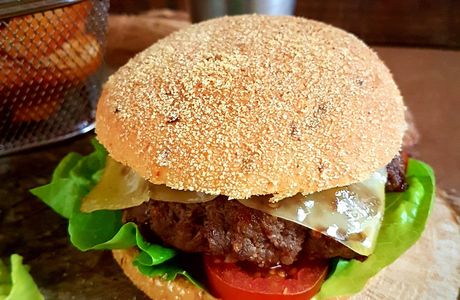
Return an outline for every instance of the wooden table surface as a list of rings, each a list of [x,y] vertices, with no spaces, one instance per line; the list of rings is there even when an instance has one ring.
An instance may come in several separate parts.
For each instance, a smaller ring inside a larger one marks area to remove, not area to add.
[[[144,299],[142,294],[134,289],[122,275],[107,252],[93,251],[82,253],[72,248],[68,242],[65,221],[29,194],[27,189],[47,182],[56,163],[69,151],[88,152],[90,135],[78,138],[40,149],[0,158],[0,257],[5,257],[14,252],[18,252],[25,257],[25,262],[31,266],[31,272],[48,299],[68,299],[72,296],[76,299]],[[439,184],[443,189],[452,190],[450,200],[452,206],[458,205],[459,201],[454,190],[460,190],[460,67],[460,52],[437,50],[393,48],[378,47],[377,51],[393,72],[408,106],[414,114],[421,136],[420,142],[417,148],[417,156],[431,164],[435,168]]]

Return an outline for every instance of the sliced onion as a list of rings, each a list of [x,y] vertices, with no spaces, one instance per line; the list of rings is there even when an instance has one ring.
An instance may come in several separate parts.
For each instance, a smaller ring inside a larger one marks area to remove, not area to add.
[[[100,181],[82,201],[81,211],[88,212],[105,209],[110,210],[115,210],[128,208],[137,206],[150,199],[162,201],[185,203],[199,203],[209,201],[214,199],[218,196],[198,192],[175,190],[164,185],[154,185],[144,179],[130,168],[123,165],[108,157],[106,162],[106,166],[104,172]]]
[[[200,203],[210,201],[216,198],[218,195],[211,195],[200,192],[175,190],[164,185],[158,185],[150,184],[150,198],[155,200],[168,202],[191,203]]]
[[[108,157],[106,162],[106,166],[104,172],[100,181],[83,200],[81,207],[81,211],[88,212],[105,209],[110,210],[117,210],[137,206],[144,202],[149,200],[149,183],[128,167],[125,166]]]
[[[282,200],[276,203],[269,203],[270,196],[260,196],[238,201],[244,205],[283,219],[291,221],[308,228],[317,231],[334,239],[361,255],[369,255],[373,252],[383,216],[385,196],[386,170],[382,169],[374,173],[365,181],[343,187],[335,188],[307,195],[299,194]]]

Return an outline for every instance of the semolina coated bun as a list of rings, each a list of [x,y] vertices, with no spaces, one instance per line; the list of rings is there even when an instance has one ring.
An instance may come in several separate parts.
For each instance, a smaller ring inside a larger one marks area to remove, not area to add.
[[[96,112],[96,131],[98,138],[114,159],[132,168],[142,176],[156,184],[165,184],[173,189],[197,191],[239,199],[262,194],[274,194],[277,199],[299,193],[307,194],[363,180],[376,170],[385,166],[400,150],[406,123],[404,119],[405,107],[399,91],[388,69],[373,51],[353,35],[326,24],[298,17],[244,15],[214,19],[188,27],[161,40],[136,56],[109,78],[103,90]]]
[[[133,248],[129,249],[117,250],[112,251],[114,259],[120,266],[127,277],[132,281],[134,285],[152,299],[160,300],[173,300],[177,299],[186,300],[210,300],[216,299],[202,289],[198,288],[186,279],[180,276],[171,281],[158,277],[151,278],[140,273],[137,268],[133,264],[133,260],[138,251]]]

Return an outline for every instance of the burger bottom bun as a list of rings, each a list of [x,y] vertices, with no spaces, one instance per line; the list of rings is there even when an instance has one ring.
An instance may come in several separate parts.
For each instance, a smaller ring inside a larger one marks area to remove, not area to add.
[[[458,218],[445,198],[448,194],[441,192],[437,199],[425,231],[417,243],[391,265],[383,270],[376,276],[369,281],[364,290],[349,298],[354,300],[373,299],[389,300],[394,299],[457,299],[458,289],[460,285],[460,278],[457,273],[460,268],[460,258],[457,253],[460,246],[460,237],[457,233],[460,229]],[[114,250],[112,255],[132,282],[149,297],[156,300],[169,299],[215,299],[211,296],[199,289],[183,278],[179,276],[173,281],[169,281],[159,278],[150,278],[138,272],[132,261],[137,252],[134,248],[126,250]],[[346,297],[339,297],[334,300],[348,299]]]
[[[174,281],[169,281],[160,277],[156,277],[154,278],[143,275],[138,270],[133,264],[133,260],[138,252],[133,248],[128,249],[118,250],[112,250],[114,258],[120,266],[125,274],[134,284],[138,288],[142,291],[149,297],[156,300],[170,300],[175,299],[188,300],[209,299],[216,299],[203,290],[198,288],[189,281],[181,276],[176,277]]]

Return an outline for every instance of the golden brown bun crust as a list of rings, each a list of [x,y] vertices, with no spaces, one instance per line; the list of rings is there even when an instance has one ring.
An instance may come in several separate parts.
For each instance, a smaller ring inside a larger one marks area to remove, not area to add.
[[[362,180],[375,170],[384,166],[398,153],[406,127],[402,97],[389,71],[375,53],[353,35],[328,25],[299,17],[246,15],[216,19],[188,27],[161,40],[135,57],[110,78],[104,88],[98,106],[96,118],[96,131],[99,139],[114,159],[131,167],[153,183],[166,185],[176,189],[184,189],[226,195],[232,198],[246,198],[252,195],[276,193],[286,196],[301,192],[306,194]]]
[[[193,284],[179,275],[173,282],[159,277],[151,278],[144,275],[139,272],[132,262],[137,252],[134,248],[124,250],[112,250],[113,256],[124,272],[127,277],[133,282],[136,287],[142,291],[149,297],[156,300],[171,300],[175,299],[190,300],[197,300],[201,299],[208,300],[216,299],[203,290],[193,285]]]

